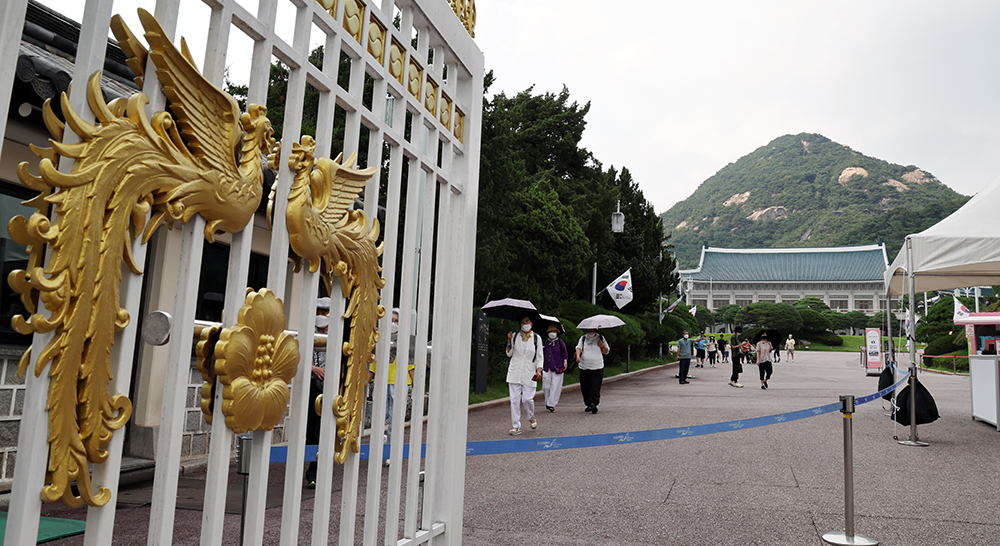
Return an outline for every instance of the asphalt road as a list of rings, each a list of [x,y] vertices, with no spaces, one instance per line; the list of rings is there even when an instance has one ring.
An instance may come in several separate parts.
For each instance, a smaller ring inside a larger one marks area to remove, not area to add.
[[[820,545],[824,533],[845,530],[843,416],[838,412],[785,423],[703,436],[571,450],[471,457],[467,458],[464,544],[628,545],[662,544],[677,545]],[[901,447],[892,436],[908,437],[909,427],[896,427],[884,412],[882,399],[858,407],[853,417],[855,533],[875,539],[884,545],[1000,545],[1000,435],[993,426],[971,419],[968,377],[922,373],[918,377],[935,398],[941,417],[937,422],[919,427],[918,435],[929,447]],[[837,402],[840,394],[866,395],[877,391],[877,377],[866,377],[854,353],[800,353],[795,361],[777,363],[768,390],[760,390],[757,378],[744,373],[742,390],[728,386],[729,366],[691,370],[699,377],[687,385],[679,385],[674,365],[605,384],[598,415],[585,414],[580,392],[566,392],[553,415],[542,410],[537,431],[526,430],[522,437],[566,436],[635,431],[720,422],[799,410]],[[510,426],[509,406],[501,405],[469,413],[469,440],[504,439]]]

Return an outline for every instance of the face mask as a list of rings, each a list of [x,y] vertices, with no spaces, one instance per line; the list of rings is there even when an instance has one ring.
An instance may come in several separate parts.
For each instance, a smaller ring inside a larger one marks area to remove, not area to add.
[[[557,339],[558,334],[556,333],[558,332],[549,332],[548,335],[549,339],[553,340]]]
[[[596,333],[588,333],[587,335],[589,340],[596,340],[598,336],[598,334]]]
[[[395,334],[398,332],[399,327],[398,323],[394,322],[392,322],[390,328],[390,333]]]
[[[328,316],[322,315],[316,315],[316,328],[328,328],[330,320]]]
[[[531,331],[532,327],[532,325],[530,324],[523,324],[521,325],[521,329],[523,332],[527,332]]]
[[[689,337],[689,335],[687,334],[685,334],[683,335],[684,339],[688,339]]]

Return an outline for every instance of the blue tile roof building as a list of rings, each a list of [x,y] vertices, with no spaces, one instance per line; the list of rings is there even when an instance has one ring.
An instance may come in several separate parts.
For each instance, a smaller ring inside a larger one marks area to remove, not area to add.
[[[883,244],[866,246],[760,249],[732,249],[703,247],[698,269],[680,271],[681,285],[688,305],[701,305],[714,310],[728,304],[746,305],[761,301],[791,303],[805,297],[818,297],[834,309],[845,311],[861,310],[871,314],[885,307],[885,301],[880,301],[883,285],[883,276],[888,264]]]

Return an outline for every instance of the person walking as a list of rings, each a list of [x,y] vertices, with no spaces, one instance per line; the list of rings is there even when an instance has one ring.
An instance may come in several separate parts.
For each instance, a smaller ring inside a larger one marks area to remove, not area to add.
[[[781,340],[776,338],[773,347],[773,362],[780,362],[780,358]]]
[[[742,353],[740,344],[734,344],[732,352],[732,371],[729,385],[738,388],[743,388],[743,385],[738,382],[739,374],[743,372],[742,365]]]
[[[796,343],[792,335],[793,334],[789,334],[787,339],[785,343],[785,349],[787,356],[790,361],[794,362],[794,352]]]
[[[575,357],[580,369],[580,387],[585,405],[585,411],[595,414],[598,412],[598,405],[600,401],[600,393],[603,380],[604,364],[604,355],[608,354],[610,348],[603,336],[598,333],[596,329],[587,329],[585,335],[581,336],[576,347]]]
[[[564,373],[567,369],[568,355],[568,350],[563,340],[559,338],[559,327],[554,324],[550,324],[547,329],[547,339],[544,344],[544,361],[542,375],[544,396],[546,408],[550,413],[554,411],[559,401],[564,379]]]
[[[702,333],[698,338],[695,339],[696,345],[697,364],[696,367],[704,368],[706,353],[707,337]]]
[[[757,362],[761,384],[761,389],[765,390],[769,387],[767,382],[770,378],[773,370],[771,362],[773,347],[767,338],[767,334],[763,333],[760,340],[756,346],[756,350]]]
[[[715,341],[714,336],[710,336],[708,341],[706,343],[706,350],[710,367],[715,368],[718,355],[718,347]]]
[[[687,378],[693,352],[694,341],[690,339],[689,332],[685,330],[681,338],[678,342],[679,373],[678,375],[680,384],[688,384]]]
[[[390,348],[388,372],[387,397],[385,421],[387,428],[383,436],[383,442],[387,443],[392,436],[393,424],[393,415],[394,401],[398,342],[399,308],[393,308],[390,329]],[[404,402],[409,396],[409,390],[412,384],[415,368],[413,361],[413,350],[409,354],[409,361],[407,371],[407,387],[404,393]],[[376,375],[376,361],[371,361],[369,368],[368,381],[374,389],[373,381]],[[389,466],[389,459],[384,459],[384,465]]]
[[[509,387],[511,410],[511,424],[510,435],[521,435],[521,408],[523,407],[531,429],[537,429],[537,422],[534,415],[534,397],[537,386],[537,380],[541,377],[544,354],[543,344],[537,334],[533,332],[533,321],[531,315],[525,315],[520,320],[520,332],[508,332],[508,343],[506,347],[506,354],[510,359],[506,380]]]
[[[325,376],[326,357],[327,353],[325,348],[321,349],[314,348],[312,359],[311,372],[309,384],[309,398],[310,406],[323,391],[323,383]],[[316,302],[315,332],[321,334],[327,334],[330,322],[329,316],[331,299],[327,297],[319,297]],[[306,440],[307,445],[319,445],[321,421],[320,416],[314,411],[307,411]],[[313,459],[307,466],[304,477],[306,487],[312,489],[316,488],[317,461]]]
[[[725,335],[723,333],[718,341],[718,345],[722,363],[727,363],[729,360],[729,354],[727,342]]]

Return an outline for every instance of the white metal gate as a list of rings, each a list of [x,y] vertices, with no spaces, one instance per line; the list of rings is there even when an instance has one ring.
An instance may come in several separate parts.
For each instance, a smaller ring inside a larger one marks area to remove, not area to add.
[[[268,240],[268,288],[281,299],[292,330],[298,329],[299,359],[285,425],[289,461],[304,460],[308,387],[313,346],[314,308],[321,271],[292,271],[285,259],[290,237],[284,219],[295,174],[288,166],[295,134],[299,136],[306,82],[320,92],[315,156],[335,156],[341,150],[330,150],[335,104],[347,111],[343,156],[358,151],[362,125],[368,130],[370,167],[376,170],[364,189],[367,231],[378,212],[382,147],[388,152],[381,301],[386,308],[399,301],[401,332],[415,332],[417,348],[433,342],[433,351],[414,353],[415,375],[408,459],[403,458],[405,403],[395,403],[386,496],[382,495],[383,466],[377,463],[383,444],[381,434],[371,434],[372,465],[350,450],[344,464],[341,507],[331,507],[329,494],[316,495],[311,543],[457,544],[461,542],[468,380],[471,320],[483,67],[483,57],[470,38],[475,22],[474,0],[321,0],[261,0],[255,16],[234,0],[204,0],[212,15],[202,74],[217,87],[222,84],[230,33],[235,29],[254,40],[248,103],[265,104],[272,56],[290,68],[273,217]],[[173,527],[196,301],[204,237],[216,228],[199,213],[187,220],[179,207],[170,211],[182,219],[179,259],[154,278],[176,278],[176,286],[162,287],[175,293],[156,451],[155,483],[148,544],[173,544]],[[5,544],[34,544],[41,510],[40,493],[45,485],[50,436],[51,368],[35,374],[35,360],[54,337],[67,334],[37,326],[33,341]],[[237,537],[223,536],[225,493],[235,435],[226,424],[222,383],[215,390],[201,544],[236,543]],[[103,66],[106,33],[112,14],[112,0],[87,0],[68,105],[87,122],[95,121],[88,98],[88,77]],[[119,305],[132,320],[115,334],[107,393],[135,397],[129,392],[143,278],[123,264]],[[110,498],[102,505],[88,508],[85,544],[111,544],[124,434],[108,429],[106,461],[93,463],[89,488],[107,487]],[[264,543],[264,502],[272,440],[270,430],[253,430],[245,544]],[[251,217],[245,230],[233,229],[222,327],[234,327],[245,300],[254,222]],[[0,32],[0,113],[7,113],[10,89],[26,0],[4,2]],[[287,464],[279,543],[297,544],[301,514],[302,464]],[[384,334],[374,350],[377,364],[373,416],[385,415],[390,336]],[[153,59],[148,59],[142,86],[151,103],[128,108],[152,116],[167,104]],[[175,44],[181,0],[159,0],[152,14]],[[334,396],[324,396],[319,453],[335,453]],[[279,9],[295,11],[294,43],[288,44],[271,28]],[[309,63],[309,34],[312,26],[326,34],[323,69]],[[317,491],[333,489],[333,456],[318,457]],[[348,92],[337,85],[340,53],[352,59]],[[326,392],[333,393],[340,374],[340,358],[332,358]],[[130,241],[134,264],[143,264],[146,248],[141,237]],[[60,301],[64,295],[35,274],[35,288]],[[350,323],[332,321],[328,338],[339,341]],[[426,436],[421,425],[425,379],[429,385]],[[64,148],[58,171],[70,172],[72,150]],[[366,74],[375,88],[369,109],[363,99]],[[63,142],[79,142],[78,128],[67,123]],[[331,318],[345,313],[345,299],[334,296]],[[368,469],[362,506],[358,505],[361,469]],[[339,538],[328,537],[330,517],[339,518]],[[114,106],[97,117],[126,115],[125,106]],[[156,202],[145,203],[146,222],[155,221]],[[401,363],[410,358],[408,344],[400,342],[397,357]],[[389,332],[388,312],[378,322],[378,332]],[[396,384],[405,384],[406,366],[398,366]],[[408,169],[406,195],[402,195],[404,158]],[[105,297],[99,288],[83,298]],[[197,129],[181,126],[188,140]],[[364,529],[354,528],[360,509]],[[426,442],[426,458],[420,459],[421,444]],[[405,205],[405,226],[398,221]],[[118,399],[111,409],[122,412]]]

